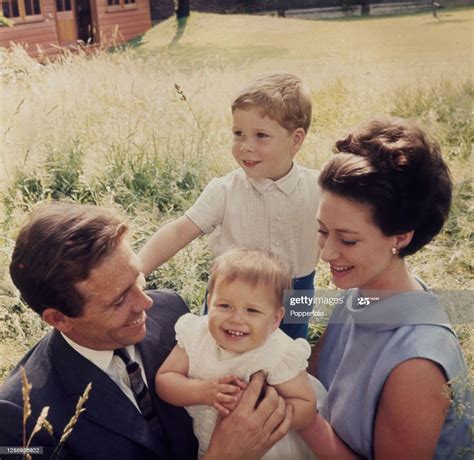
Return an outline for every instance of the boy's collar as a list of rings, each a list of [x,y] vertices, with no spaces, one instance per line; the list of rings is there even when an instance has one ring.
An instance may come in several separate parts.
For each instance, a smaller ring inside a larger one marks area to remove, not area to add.
[[[273,184],[275,184],[277,188],[287,195],[291,195],[295,188],[297,184],[299,177],[298,170],[298,166],[296,162],[293,162],[292,168],[290,170],[286,175],[276,181],[268,178],[256,179],[251,178],[247,176],[248,179],[252,185],[256,190],[262,194],[266,192],[269,187]]]

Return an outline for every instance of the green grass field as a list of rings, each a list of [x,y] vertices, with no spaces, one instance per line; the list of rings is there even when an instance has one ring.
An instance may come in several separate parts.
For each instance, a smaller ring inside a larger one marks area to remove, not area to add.
[[[452,75],[450,67],[454,65],[458,69],[468,70],[472,56],[470,46],[465,46],[472,38],[472,10],[454,11],[442,12],[439,22],[429,14],[419,14],[411,16],[332,21],[316,21],[244,15],[222,16],[211,14],[192,14],[185,27],[182,36],[176,41],[177,29],[175,19],[170,19],[154,28],[143,36],[139,50],[145,53],[166,53],[174,60],[183,63],[200,60],[205,63],[220,63],[246,65],[250,74],[276,66],[298,72],[318,73],[318,80],[333,79],[335,68],[340,75],[348,73],[354,78],[387,79],[387,75],[396,75],[396,80],[426,75],[427,66],[440,77]]]
[[[453,211],[443,234],[409,261],[417,274],[438,289],[473,289],[472,160],[472,47],[473,9],[440,11],[438,21],[429,14],[341,21],[307,21],[258,16],[223,16],[193,13],[181,32],[173,18],[157,25],[128,48],[93,55],[71,54],[44,66],[32,60],[19,48],[10,53],[0,51],[1,84],[0,133],[2,144],[0,163],[0,376],[6,373],[29,345],[44,333],[44,325],[22,305],[8,278],[7,268],[16,230],[27,212],[39,201],[63,198],[118,207],[128,214],[136,230],[133,242],[137,248],[153,230],[188,207],[212,176],[224,174],[235,167],[230,155],[230,102],[236,89],[257,73],[270,70],[291,71],[301,76],[312,91],[314,106],[313,123],[298,160],[318,169],[330,155],[333,142],[354,124],[374,116],[401,116],[416,119],[438,139],[452,170],[455,186]],[[176,288],[196,308],[204,294],[210,260],[204,239],[198,240],[155,273],[149,285]],[[459,329],[466,352],[473,349],[468,326]],[[318,286],[328,286],[328,272],[321,265]]]

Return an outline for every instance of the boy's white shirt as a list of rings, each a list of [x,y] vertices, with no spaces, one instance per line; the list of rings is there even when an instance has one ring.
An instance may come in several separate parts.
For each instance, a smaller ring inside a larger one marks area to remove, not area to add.
[[[265,249],[281,256],[291,267],[293,277],[300,277],[308,275],[314,270],[319,254],[317,239],[316,211],[320,200],[320,191],[317,181],[319,172],[294,163],[290,172],[279,180],[249,178],[241,168],[222,177],[212,179],[200,196],[185,215],[206,234],[210,234],[209,247],[216,257],[233,248],[242,247]]]

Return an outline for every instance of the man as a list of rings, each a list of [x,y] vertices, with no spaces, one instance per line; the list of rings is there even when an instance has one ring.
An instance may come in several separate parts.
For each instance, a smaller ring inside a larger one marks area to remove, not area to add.
[[[53,328],[20,362],[0,389],[0,446],[23,446],[22,405],[20,366],[24,367],[32,388],[30,397],[32,413],[26,432],[28,437],[43,406],[50,406],[48,418],[54,428],[53,438],[44,429],[34,436],[31,446],[43,446],[43,458],[49,458],[58,444],[64,427],[74,413],[76,404],[88,383],[92,382],[92,390],[81,414],[62,450],[60,458],[77,459],[195,459],[197,448],[190,419],[184,409],[172,406],[160,400],[153,391],[155,373],[175,344],[174,322],[189,309],[184,301],[173,291],[143,292],[145,282],[136,257],[126,238],[128,225],[113,212],[93,206],[59,203],[39,207],[22,228],[17,239],[10,267],[11,276],[25,301]],[[258,459],[277,441],[287,433],[293,412],[272,388],[267,388],[263,400],[258,403],[263,383],[263,376],[257,375],[250,383],[237,408],[217,425],[205,459]]]

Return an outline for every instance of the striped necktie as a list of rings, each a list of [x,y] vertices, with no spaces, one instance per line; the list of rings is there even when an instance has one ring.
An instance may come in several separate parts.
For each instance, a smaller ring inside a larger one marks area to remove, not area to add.
[[[145,383],[142,377],[141,368],[139,364],[136,361],[132,360],[128,352],[125,348],[114,350],[114,355],[118,356],[125,364],[130,381],[130,386],[142,415],[154,431],[158,433],[162,433],[162,428],[158,416],[155,411],[151,398],[151,396]]]

